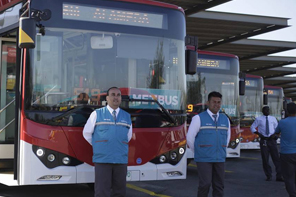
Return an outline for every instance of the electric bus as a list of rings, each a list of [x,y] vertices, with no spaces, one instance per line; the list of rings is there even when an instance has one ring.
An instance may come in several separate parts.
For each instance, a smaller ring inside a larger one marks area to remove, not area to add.
[[[7,1],[1,0],[1,25],[0,29],[1,39],[1,90],[0,99],[1,103],[0,152],[0,183],[10,185],[94,183],[94,167],[92,161],[92,148],[82,136],[83,127],[91,112],[98,108],[106,106],[106,90],[114,85],[122,90],[122,108],[131,114],[132,119],[133,133],[129,146],[127,181],[186,179],[186,102],[185,45],[185,16],[183,10],[173,5],[145,0],[82,0],[55,0]],[[237,92],[235,76],[232,81],[221,86],[224,96],[228,98],[227,94],[233,95]],[[225,99],[224,109],[232,116],[236,116],[236,97],[230,103]],[[237,73],[237,68],[226,71]]]
[[[264,85],[263,79],[261,76],[251,75],[247,74],[245,80],[245,95],[240,96],[240,122],[241,136],[240,145],[241,149],[260,149],[259,141],[260,139],[258,135],[253,133],[250,131],[250,127],[254,121],[257,117],[262,115],[263,99],[263,89]]]
[[[227,157],[240,157],[240,147],[239,110],[239,61],[237,56],[229,54],[198,50],[198,61],[196,67],[197,71],[195,75],[186,75],[187,85],[187,105],[188,127],[193,116],[207,110],[207,106],[206,103],[208,99],[207,97],[210,92],[215,91],[222,93],[222,101],[221,112],[226,114],[229,117],[231,125],[231,136],[229,144],[227,148]],[[194,157],[193,153],[188,148],[187,153],[188,162]]]

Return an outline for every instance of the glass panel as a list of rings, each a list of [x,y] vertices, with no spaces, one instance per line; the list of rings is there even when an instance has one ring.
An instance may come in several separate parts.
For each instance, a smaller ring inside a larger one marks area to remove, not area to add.
[[[109,87],[116,86],[121,88],[123,98],[127,98],[153,100],[156,98],[161,105],[172,113],[178,113],[185,110],[183,102],[185,88],[184,69],[182,62],[184,62],[184,48],[183,41],[169,38],[157,37],[119,33],[93,31],[70,29],[47,28],[45,36],[37,36],[36,41],[36,48],[31,51],[31,66],[27,73],[26,80],[32,80],[26,83],[32,85],[32,90],[26,90],[27,114],[29,118],[39,122],[51,124],[48,120],[58,116],[74,108],[85,106],[96,108],[106,105],[106,92]],[[137,109],[142,109],[156,115],[159,108],[159,104],[148,102],[134,102],[124,103],[122,107],[130,112],[139,113]],[[87,96],[89,100],[82,104],[80,100]],[[163,116],[167,118],[168,115],[163,112],[159,115]],[[65,125],[66,123],[60,122],[59,125]],[[84,92],[86,96],[79,96]]]
[[[198,65],[197,69],[197,73],[194,75],[187,75],[187,96],[188,112],[189,123],[191,117],[206,110],[208,98],[207,97],[210,92],[215,91],[222,93],[222,103],[221,110],[227,114],[232,120],[236,125],[239,116],[238,111],[239,110],[238,106],[238,73],[239,65],[237,59],[215,56],[211,57],[209,56],[205,59],[207,59],[208,63],[203,62],[199,65],[204,65],[202,69]],[[218,66],[213,67],[211,62],[213,62]],[[199,57],[204,58],[201,54]]]
[[[16,44],[11,42],[2,42],[1,52],[2,50],[1,59],[2,59],[1,66],[1,82],[0,105],[1,110],[10,102],[15,99],[15,92],[16,70]],[[15,118],[15,104],[13,103],[7,107],[0,115],[1,119],[0,122],[0,128],[3,128],[10,122]],[[0,133],[0,143],[13,143],[14,141],[15,126],[14,122],[4,130]]]

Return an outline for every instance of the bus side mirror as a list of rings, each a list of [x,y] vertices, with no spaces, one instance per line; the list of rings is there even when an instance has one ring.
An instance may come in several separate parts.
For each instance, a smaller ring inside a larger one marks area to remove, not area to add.
[[[242,72],[240,72],[239,75],[239,95],[243,96],[244,94],[245,96],[245,82],[246,74]]]
[[[192,75],[196,74],[197,58],[197,52],[193,50],[187,49],[185,52],[185,73],[188,74]]]
[[[20,18],[19,27],[19,42],[18,44],[19,48],[35,48],[35,44],[36,28],[36,20],[33,18],[26,17],[22,17]]]
[[[266,90],[263,90],[263,105],[268,105],[268,94]]]

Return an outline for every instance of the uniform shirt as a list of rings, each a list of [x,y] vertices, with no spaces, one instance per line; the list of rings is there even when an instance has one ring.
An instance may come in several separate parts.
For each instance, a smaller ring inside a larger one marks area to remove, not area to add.
[[[92,135],[94,131],[95,126],[97,118],[97,114],[96,111],[93,111],[90,116],[85,125],[83,131],[83,135],[86,140],[92,145]],[[128,140],[129,142],[132,136],[132,126],[131,124],[128,134]],[[113,114],[114,109],[113,109],[108,105],[107,104],[107,108],[111,115],[113,116],[112,112]],[[114,111],[116,111],[116,118],[120,110],[120,108],[118,108]]]
[[[250,128],[251,132],[253,132],[253,133],[257,131],[256,128],[258,128],[258,133],[262,134],[265,137],[269,137],[275,133],[275,130],[278,124],[278,122],[276,118],[272,116],[267,116],[268,117],[269,127],[269,135],[266,134],[266,116],[263,115],[258,117],[257,117],[253,123]]]
[[[280,121],[276,129],[276,133],[281,133],[280,148],[280,153],[283,154],[295,154],[296,152],[296,117],[292,116],[291,116],[281,120]]]
[[[200,129],[201,123],[199,115],[195,115],[192,119],[191,123],[190,124],[187,135],[187,143],[191,151],[194,152],[194,146],[195,138],[198,133]],[[229,125],[227,133],[227,146],[228,146],[230,139],[231,132],[229,119],[228,118],[228,123]],[[207,113],[212,117],[213,121],[215,121],[214,117],[212,115],[214,114],[208,109],[207,108]],[[217,121],[219,118],[219,113],[217,113]]]

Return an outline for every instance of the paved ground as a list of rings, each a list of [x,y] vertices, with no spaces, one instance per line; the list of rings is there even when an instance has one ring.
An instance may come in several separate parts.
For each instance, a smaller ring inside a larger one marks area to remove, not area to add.
[[[284,187],[284,183],[275,181],[275,175],[272,180],[274,181],[266,182],[261,163],[260,152],[256,150],[255,151],[245,150],[241,152],[241,158],[231,159],[227,159],[226,165],[225,186],[225,197],[283,197],[288,196]],[[127,186],[127,197],[149,197],[153,196],[164,197],[195,197],[197,190],[197,181],[198,179],[195,164],[191,163],[188,167],[187,175],[187,179],[183,180],[165,181],[133,182],[129,182]],[[0,197],[69,197],[67,196],[76,197],[93,197],[93,192],[84,184],[80,184],[78,185],[62,185],[40,186],[32,186],[10,187],[0,185]]]

